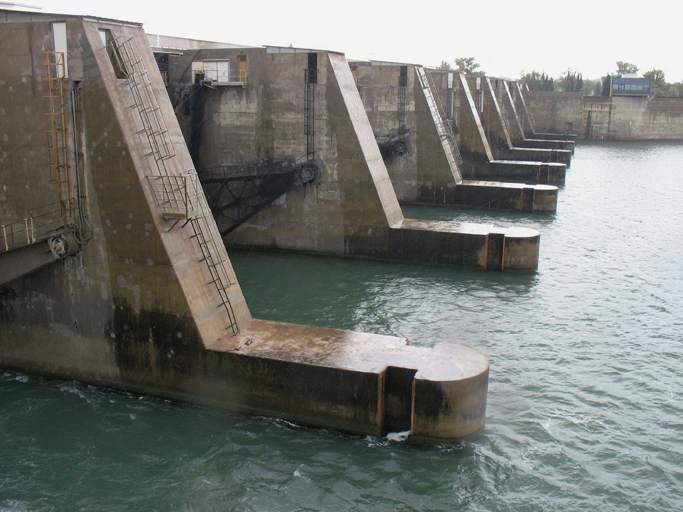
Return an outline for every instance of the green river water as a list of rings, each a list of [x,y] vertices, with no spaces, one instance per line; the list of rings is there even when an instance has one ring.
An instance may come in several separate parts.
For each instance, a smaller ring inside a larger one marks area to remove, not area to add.
[[[414,345],[430,346],[440,342],[466,344],[487,354],[492,362],[486,428],[480,438],[454,446],[420,447],[380,438],[303,428],[275,419],[247,416],[0,370],[0,511],[178,510],[183,511],[234,510],[524,510],[679,511],[683,503],[683,145],[655,143],[580,143],[560,195],[557,215],[486,213],[446,208],[404,208],[405,216],[532,227],[541,231],[541,262],[537,274],[517,274],[436,268],[251,252],[230,255],[254,317],[409,337]]]

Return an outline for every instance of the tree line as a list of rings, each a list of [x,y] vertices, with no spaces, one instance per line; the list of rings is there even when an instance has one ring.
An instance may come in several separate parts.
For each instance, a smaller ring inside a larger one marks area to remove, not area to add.
[[[620,78],[624,75],[638,73],[639,69],[636,65],[623,61],[616,61],[617,69],[597,79],[584,79],[582,73],[570,68],[556,79],[543,72],[532,71],[527,73],[522,72],[518,82],[527,84],[530,90],[569,92],[578,92],[583,91],[584,95],[599,96],[610,96],[611,78]],[[664,71],[657,69],[645,72],[642,76],[651,80],[650,88],[656,97],[683,97],[683,82],[676,82],[670,83],[666,81]],[[455,59],[455,68],[447,61],[442,61],[438,69],[458,71],[468,74],[485,75],[483,71],[473,57],[461,57]]]
[[[639,70],[638,66],[624,61],[616,61],[617,69],[604,75],[599,79],[583,79],[581,74],[570,68],[556,80],[549,78],[547,74],[534,71],[521,75],[519,81],[527,84],[531,90],[546,90],[566,92],[574,92],[583,91],[584,95],[603,96],[610,96],[611,80],[615,78],[620,78],[628,74],[637,74]],[[656,97],[683,97],[683,82],[673,83],[666,82],[664,72],[657,68],[642,74],[643,78],[651,79],[650,90]]]

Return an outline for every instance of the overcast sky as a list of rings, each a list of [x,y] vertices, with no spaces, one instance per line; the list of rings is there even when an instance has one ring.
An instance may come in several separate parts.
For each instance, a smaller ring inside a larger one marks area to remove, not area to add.
[[[681,60],[680,13],[673,2],[654,0],[642,3],[573,0],[569,2],[537,1],[436,2],[428,0],[414,2],[359,0],[326,1],[296,0],[187,1],[183,2],[135,0],[97,2],[90,0],[18,0],[23,3],[42,6],[43,11],[94,15],[143,23],[146,31],[152,33],[257,46],[274,45],[336,50],[345,52],[348,58],[384,60],[437,65],[444,59],[452,63],[458,57],[473,57],[489,75],[513,78],[531,70],[544,71],[556,78],[569,68],[582,72],[585,78],[597,78],[615,69],[618,60],[634,63],[644,72],[654,68],[663,69],[669,82],[683,80],[683,67]]]

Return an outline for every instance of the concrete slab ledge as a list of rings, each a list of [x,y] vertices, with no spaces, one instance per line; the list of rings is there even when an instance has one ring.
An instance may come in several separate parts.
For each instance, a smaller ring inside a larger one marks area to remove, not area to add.
[[[280,246],[274,243],[260,245],[226,242],[227,250],[256,250],[381,261],[432,266],[455,267],[503,271],[535,271],[538,267],[540,240],[540,232],[526,228],[504,228],[489,224],[481,224],[409,219],[404,218],[395,225],[382,230],[368,230],[366,234],[360,233],[346,236],[343,250],[338,252]]]
[[[489,270],[516,271],[535,271],[538,266],[540,233],[534,229],[518,227],[504,228],[488,224],[461,223],[430,220],[404,219],[398,229],[391,228],[393,253],[406,262],[420,262],[427,264],[483,268]]]
[[[519,183],[510,183],[497,181],[463,180],[458,184],[452,183],[445,187],[418,187],[418,196],[414,200],[400,201],[404,204],[411,204],[435,206],[453,206],[473,209],[533,213],[554,213],[557,209],[558,190],[556,186]]]
[[[551,163],[564,163],[568,168],[571,164],[572,151],[560,149],[545,149],[534,147],[514,147],[508,151],[505,151],[506,155],[501,155],[513,159],[517,159],[527,161],[537,161]]]
[[[476,350],[456,344],[440,344],[433,348],[410,346],[405,338],[259,320],[252,320],[237,336],[224,338],[207,347],[209,351],[230,353],[239,357],[295,365],[296,373],[284,372],[261,380],[262,392],[272,394],[270,402],[283,403],[282,411],[268,411],[273,416],[291,418],[289,403],[294,399],[298,404],[298,421],[308,425],[339,428],[353,432],[366,433],[373,428],[362,420],[354,427],[352,418],[370,418],[380,436],[392,431],[410,431],[410,439],[418,442],[435,443],[453,442],[476,435],[484,427],[489,365],[488,359]],[[326,388],[329,383],[317,378],[326,368],[335,372],[334,393],[330,395]],[[348,410],[349,404],[359,407],[371,410]],[[298,395],[290,396],[296,388]],[[339,403],[335,403],[335,396],[339,396]],[[306,414],[307,403],[311,407]]]
[[[555,213],[557,209],[558,189],[555,185],[512,183],[489,181],[463,180],[455,189],[454,206],[483,209],[491,209],[505,211],[518,211],[528,213]]]
[[[544,133],[540,133],[534,132],[530,138],[536,139],[553,140],[559,140],[578,141],[578,134],[566,134]]]
[[[572,155],[575,153],[575,148],[576,142],[574,141],[539,139],[525,139],[522,141],[518,141],[516,145],[523,148],[525,148],[559,149],[571,151]]]
[[[470,180],[485,181],[491,181],[561,185],[565,185],[567,167],[565,164],[552,162],[546,163],[535,161],[507,160],[502,159],[489,162],[467,165],[463,167],[463,177]]]

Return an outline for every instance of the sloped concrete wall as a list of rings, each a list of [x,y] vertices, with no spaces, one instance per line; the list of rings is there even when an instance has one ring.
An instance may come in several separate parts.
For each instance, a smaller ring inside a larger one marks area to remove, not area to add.
[[[284,250],[300,250],[336,254],[376,253],[374,247],[386,248],[389,225],[399,225],[403,217],[347,62],[343,55],[320,52],[318,56],[318,83],[315,87],[315,144],[316,160],[321,166],[321,176],[311,187],[301,188],[288,193],[225,238],[228,246],[254,246]],[[247,55],[248,77],[246,87],[219,87],[214,90],[202,88],[204,117],[196,164],[200,171],[212,166],[281,158],[299,159],[306,154],[306,140],[304,132],[304,73],[308,60],[308,53],[267,53],[265,49],[249,50],[212,50],[181,57],[171,65],[172,82],[190,82],[189,77],[174,75],[174,69],[187,70],[192,60],[209,60],[217,57],[234,59],[241,54]],[[179,101],[175,113],[182,118],[188,117],[183,105]],[[187,138],[191,137],[189,120],[183,118]]]
[[[92,236],[79,255],[54,264],[5,286],[0,301],[0,365],[127,389],[153,391],[169,396],[182,396],[189,391],[189,376],[197,373],[205,345],[228,335],[225,314],[217,307],[218,297],[207,284],[211,279],[196,241],[191,238],[190,227],[170,229],[157,211],[146,179],[151,165],[126,83],[116,77],[97,29],[109,29],[114,36],[134,37],[139,43],[148,69],[154,70],[154,61],[141,28],[67,18],[70,80],[79,81],[82,91],[83,184]],[[14,193],[0,198],[1,215],[16,215],[23,207],[25,186],[49,189],[47,174],[42,79],[45,72],[40,66],[40,51],[51,48],[51,23],[4,24],[0,29],[21,32],[24,45],[13,47],[17,59],[0,59],[3,77],[13,77],[0,101],[5,116],[0,117],[0,131],[8,134],[4,150],[14,161],[28,160],[23,170],[2,163],[1,174],[8,177]],[[171,172],[192,167],[178,126],[169,121],[169,133],[179,157],[169,164]],[[238,284],[229,291],[238,322],[244,324],[251,319]],[[158,73],[151,78],[163,115],[173,122],[173,114]],[[22,132],[22,137],[10,138],[11,128],[22,116],[33,129]],[[69,153],[76,151],[70,141]]]
[[[390,147],[383,152],[384,161],[392,181],[398,200],[408,203],[422,202],[427,203],[442,203],[445,197],[452,195],[456,182],[457,167],[450,163],[443,146],[431,111],[414,65],[405,65],[407,69],[406,103],[404,117],[403,136],[400,140],[405,143],[406,150],[405,154],[397,154]],[[399,124],[399,81],[401,65],[357,62],[352,62],[350,68],[356,72],[358,89],[371,125],[379,142],[401,135]]]
[[[416,78],[412,66],[408,66],[407,81],[405,100],[405,108],[402,116],[399,115],[399,84],[401,65],[377,65],[361,62],[353,62],[350,67],[355,73],[357,87],[374,133],[380,143],[401,136],[407,150],[402,154],[396,153],[391,146],[383,150],[384,160],[398,198],[402,201],[414,202],[417,198],[418,166],[418,143],[416,125],[417,121],[415,87]],[[405,122],[401,126],[401,116]]]

